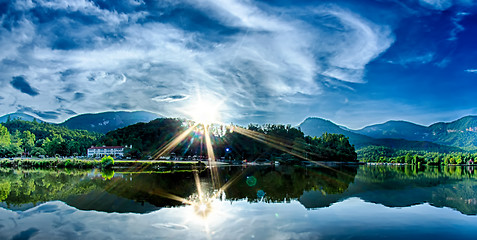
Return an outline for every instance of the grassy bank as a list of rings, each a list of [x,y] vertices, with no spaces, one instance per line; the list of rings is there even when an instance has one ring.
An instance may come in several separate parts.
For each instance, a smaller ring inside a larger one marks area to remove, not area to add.
[[[11,160],[7,159],[2,159],[4,160],[0,160],[0,167],[19,168],[68,168],[85,169],[100,168],[103,166],[101,161],[95,160],[67,159],[15,159]],[[184,168],[196,166],[206,166],[202,163],[185,162],[183,163],[179,162],[163,161],[114,161],[114,163],[109,167],[114,169],[119,168],[129,168],[146,170],[150,169],[169,168]]]

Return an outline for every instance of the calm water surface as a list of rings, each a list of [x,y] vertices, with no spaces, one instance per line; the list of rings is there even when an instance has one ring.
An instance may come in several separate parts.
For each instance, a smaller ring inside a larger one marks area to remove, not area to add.
[[[467,167],[425,168],[419,169],[401,166],[372,166],[325,168],[281,167],[226,167],[192,171],[186,170],[159,173],[118,171],[114,172],[25,170],[0,169],[0,239],[404,239],[477,239],[477,172]]]

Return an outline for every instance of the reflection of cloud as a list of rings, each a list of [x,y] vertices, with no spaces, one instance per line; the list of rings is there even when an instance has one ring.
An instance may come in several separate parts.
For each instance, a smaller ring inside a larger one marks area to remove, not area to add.
[[[460,214],[452,208],[436,208],[427,203],[408,207],[402,207],[394,208],[364,201],[356,197],[352,197],[333,204],[329,207],[307,210],[296,199],[286,203],[249,203],[245,201],[214,201],[214,210],[220,215],[207,223],[209,229],[205,229],[204,219],[191,219],[195,214],[192,206],[172,208],[166,208],[146,214],[124,213],[108,213],[97,211],[82,211],[69,206],[59,201],[45,203],[25,211],[12,211],[0,207],[0,220],[2,224],[1,239],[9,239],[22,233],[35,232],[34,238],[39,239],[129,239],[133,238],[150,239],[245,239],[253,238],[258,239],[340,239],[352,236],[356,238],[365,239],[371,236],[378,236],[382,238],[391,238],[399,235],[409,228],[410,224],[402,225],[402,216],[412,216],[415,225],[424,223],[428,226],[435,226],[445,222],[453,222]],[[438,228],[433,233],[440,235],[449,233],[449,228]],[[473,227],[474,223],[468,220],[461,227]],[[471,238],[472,231],[463,232],[463,238]],[[385,222],[379,216],[389,216]],[[124,227],[131,223],[135,223],[133,227]],[[40,231],[31,231],[32,227]]]

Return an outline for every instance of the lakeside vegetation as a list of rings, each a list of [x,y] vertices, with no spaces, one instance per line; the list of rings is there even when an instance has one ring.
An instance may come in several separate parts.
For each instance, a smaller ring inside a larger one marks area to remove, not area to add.
[[[56,158],[46,159],[22,159],[16,158],[12,160],[8,159],[0,160],[0,167],[30,169],[47,169],[51,168],[64,169],[91,169],[96,168],[105,170],[110,169],[118,169],[126,168],[132,171],[136,170],[147,171],[161,169],[173,169],[179,167],[202,167],[206,165],[204,163],[186,162],[158,161],[143,161],[139,160],[123,161],[115,161],[111,156],[106,156],[99,160],[68,159],[60,159]]]
[[[463,152],[444,153],[436,152],[420,151],[398,150],[392,148],[379,146],[368,146],[357,151],[360,161],[366,162],[385,163],[403,163],[417,165],[423,164],[432,165],[452,165],[454,164],[459,165],[463,164],[470,165],[474,165],[477,158],[477,153]]]

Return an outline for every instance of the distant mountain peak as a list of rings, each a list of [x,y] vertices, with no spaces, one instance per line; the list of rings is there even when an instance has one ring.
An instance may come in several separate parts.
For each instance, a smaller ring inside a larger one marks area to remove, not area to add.
[[[0,123],[4,123],[8,121],[8,119],[12,120],[21,119],[19,120],[29,121],[33,121],[35,120],[39,122],[45,122],[35,117],[25,113],[20,112],[16,112],[14,113],[7,114],[5,115],[0,117]]]
[[[60,124],[72,129],[80,129],[102,133],[106,133],[113,130],[131,125],[136,123],[143,122],[148,122],[155,119],[160,117],[158,114],[144,111],[110,111],[112,112],[91,113],[78,115],[67,120]]]

